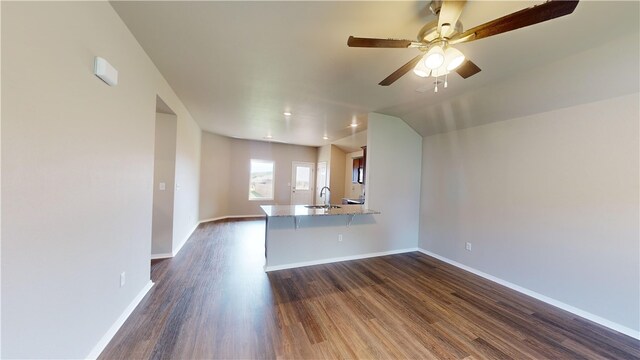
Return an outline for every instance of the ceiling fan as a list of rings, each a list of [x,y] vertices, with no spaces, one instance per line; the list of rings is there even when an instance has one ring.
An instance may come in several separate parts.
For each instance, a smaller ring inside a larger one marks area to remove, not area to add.
[[[386,86],[390,85],[411,70],[417,75],[423,77],[436,76],[435,89],[437,93],[439,76],[445,76],[444,86],[447,86],[446,77],[451,71],[455,71],[463,78],[467,78],[481,71],[478,66],[466,58],[459,50],[455,49],[452,45],[473,41],[525,27],[570,14],[575,10],[579,0],[553,0],[512,13],[464,31],[459,19],[467,0],[433,0],[428,8],[439,18],[427,24],[418,32],[417,41],[394,39],[387,39],[365,38],[350,36],[347,43],[349,47],[390,48],[418,48],[421,53],[380,82],[379,85]]]

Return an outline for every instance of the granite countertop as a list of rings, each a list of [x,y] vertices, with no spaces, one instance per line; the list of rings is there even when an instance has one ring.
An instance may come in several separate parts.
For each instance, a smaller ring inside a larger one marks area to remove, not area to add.
[[[303,205],[262,205],[261,208],[268,217],[286,217],[309,216],[324,216],[347,215],[357,215],[380,214],[380,212],[375,210],[367,209],[362,205],[336,205],[340,207],[328,209],[323,208],[319,209],[315,208],[308,208]]]

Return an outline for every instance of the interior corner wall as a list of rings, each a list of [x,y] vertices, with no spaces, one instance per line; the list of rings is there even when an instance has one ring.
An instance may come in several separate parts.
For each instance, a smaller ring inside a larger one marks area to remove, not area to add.
[[[640,93],[628,95],[428,137],[424,137],[420,232],[420,246],[431,252],[579,309],[636,333],[640,330],[639,149]],[[472,242],[472,251],[465,251],[465,242]]]
[[[331,144],[327,144],[318,148],[317,162],[327,162],[327,167],[328,165],[327,171],[330,171],[329,167],[329,163],[331,159],[331,149],[332,145]]]
[[[345,163],[346,157],[344,151],[334,145],[330,145],[330,164],[329,162],[330,169],[329,183],[330,193],[330,200],[332,204],[341,204],[342,200],[344,197]]]
[[[316,147],[295,145],[249,140],[235,139],[204,132],[202,146],[202,165],[203,171],[201,181],[201,209],[207,210],[199,216],[201,221],[224,216],[264,216],[259,206],[276,204],[285,205],[290,204],[291,194],[292,161],[315,163],[319,152]],[[250,159],[271,160],[275,162],[274,177],[274,199],[266,201],[252,201],[248,199],[249,191]]]
[[[154,133],[156,96],[160,96],[177,115],[178,124],[176,180],[182,185],[175,198],[175,233],[183,238],[197,221],[200,138],[200,130],[183,105],[108,2],[1,2],[2,48],[1,218],[2,226],[1,332],[2,358],[84,358],[97,353],[108,339],[109,330],[150,284],[150,269]],[[94,56],[105,57],[119,72],[119,84],[111,88],[93,75]],[[126,272],[126,285],[119,287],[121,272]]]
[[[173,232],[172,253],[175,255],[182,247],[199,224],[200,171],[201,159],[201,130],[195,121],[189,118],[189,121],[181,121],[180,113],[178,117],[176,147],[176,165]]]
[[[231,166],[231,139],[223,136],[203,131],[202,136],[201,176],[200,203],[200,220],[208,220],[223,217],[229,215],[229,198],[230,178],[229,174]]]
[[[368,118],[367,141],[367,156],[365,176],[365,207],[382,212],[375,217],[379,225],[378,236],[386,242],[380,251],[415,248],[418,244],[418,239],[421,181],[422,147],[422,137],[399,118],[375,113],[369,113]]]

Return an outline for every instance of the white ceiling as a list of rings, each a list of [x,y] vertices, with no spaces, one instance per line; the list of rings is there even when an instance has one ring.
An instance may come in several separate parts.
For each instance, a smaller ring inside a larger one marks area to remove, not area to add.
[[[365,130],[368,112],[377,112],[400,117],[423,136],[542,111],[638,90],[638,51],[639,3],[582,1],[573,14],[523,29],[457,46],[483,70],[465,81],[455,74],[449,78],[449,87],[437,93],[414,91],[429,82],[409,73],[388,88],[376,84],[417,54],[417,49],[381,49],[347,48],[347,36],[414,39],[421,26],[435,18],[426,10],[429,2],[202,2],[114,1],[113,6],[203,129],[227,136],[261,140],[268,135],[281,142],[319,146],[350,135],[354,130],[347,125],[358,122],[357,131]],[[541,2],[513,2],[469,1],[461,17],[465,29]],[[609,81],[621,68],[628,73],[613,82]],[[293,112],[292,117],[283,116],[284,111]],[[614,51],[623,53],[606,54],[601,51]],[[614,58],[615,68],[608,62]],[[604,67],[599,59],[608,61]],[[329,140],[321,139],[327,133]]]
[[[348,153],[360,151],[362,147],[367,145],[367,131],[365,130],[347,136],[343,138],[337,140],[333,140],[332,143],[337,146],[345,152]]]

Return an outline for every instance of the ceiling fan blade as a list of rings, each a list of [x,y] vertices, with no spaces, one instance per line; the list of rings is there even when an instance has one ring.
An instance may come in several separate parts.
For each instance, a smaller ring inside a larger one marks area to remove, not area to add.
[[[550,0],[550,1],[510,14],[475,27],[457,35],[451,38],[449,43],[454,44],[472,41],[503,33],[525,27],[570,14],[574,11],[579,1],[577,0]]]
[[[448,37],[453,31],[466,3],[466,0],[446,0],[442,2],[438,18],[438,32],[444,37]],[[448,25],[443,31],[443,25]]]
[[[386,48],[408,48],[413,42],[409,40],[389,39],[363,38],[349,36],[347,44],[350,47],[363,47]]]
[[[482,70],[476,65],[476,64],[469,60],[466,60],[464,63],[454,70],[461,76],[461,77],[465,79],[476,74]]]
[[[393,83],[408,72],[413,69],[422,58],[424,54],[420,54],[414,58],[401,67],[379,83],[379,85],[383,86],[387,86]]]

